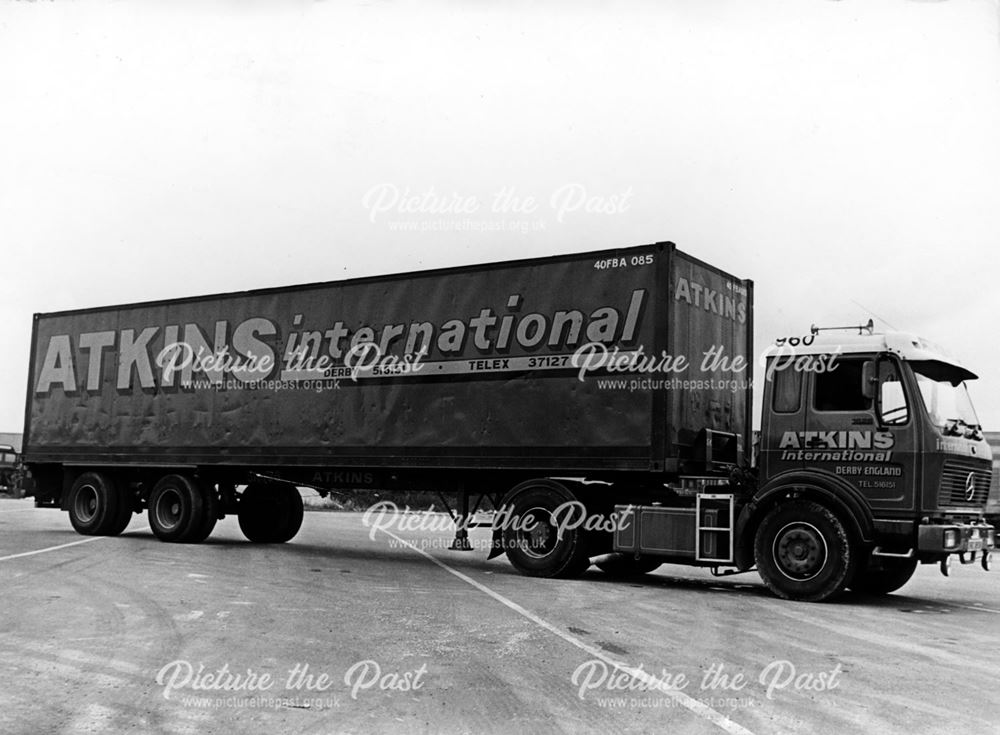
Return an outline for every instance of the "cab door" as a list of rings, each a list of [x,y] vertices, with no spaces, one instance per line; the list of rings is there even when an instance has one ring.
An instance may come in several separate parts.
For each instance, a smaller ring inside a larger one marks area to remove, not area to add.
[[[765,391],[762,415],[760,444],[758,448],[761,485],[765,484],[771,478],[779,474],[804,467],[804,462],[800,453],[791,448],[800,442],[806,427],[806,406],[804,373],[790,366],[786,369],[779,369],[776,358],[770,358],[765,373]]]
[[[895,356],[881,355],[875,360],[875,372],[877,387],[875,393],[875,410],[877,426],[887,437],[884,442],[891,442],[891,457],[877,467],[879,473],[871,477],[875,485],[866,487],[873,508],[887,513],[913,511],[916,507],[917,491],[920,486],[921,465],[918,460],[921,443],[920,428],[922,423],[917,420],[915,398],[905,379],[903,366]]]
[[[856,488],[875,511],[899,511],[913,509],[914,474],[916,470],[912,404],[907,393],[898,361],[893,357],[885,355],[876,358],[871,356],[854,356],[839,358],[830,370],[811,374],[808,425],[803,438],[806,465],[835,475]]]

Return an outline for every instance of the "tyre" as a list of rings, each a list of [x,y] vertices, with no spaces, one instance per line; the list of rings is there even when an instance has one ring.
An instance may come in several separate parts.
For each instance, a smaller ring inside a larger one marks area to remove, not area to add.
[[[886,557],[869,557],[865,566],[859,569],[849,587],[856,592],[873,595],[885,595],[897,590],[906,584],[915,572],[918,562],[915,557],[910,559]]]
[[[108,529],[107,535],[117,536],[121,534],[128,526],[132,519],[134,511],[133,495],[131,491],[125,487],[118,488],[118,514],[114,522]]]
[[[214,486],[210,485],[200,485],[204,502],[201,522],[194,527],[189,535],[183,539],[187,543],[200,543],[206,540],[211,534],[219,519],[220,501]]]
[[[121,532],[124,527],[120,528],[122,500],[110,476],[99,472],[85,472],[76,479],[70,489],[68,501],[68,510],[71,523],[77,532],[84,535],[114,535]]]
[[[238,517],[240,528],[248,540],[255,543],[284,543],[292,539],[300,530],[304,515],[304,508],[301,496],[295,486],[273,483],[251,483],[240,496],[238,506]]]
[[[551,480],[528,481],[513,489],[503,505],[509,509],[502,532],[504,548],[511,564],[523,575],[538,577],[574,577],[584,572],[590,565],[590,538],[581,528],[570,528],[571,523],[566,523],[561,534],[553,519],[553,513],[571,499],[572,495],[561,484]]]
[[[653,571],[662,565],[662,560],[656,557],[647,556],[636,559],[634,555],[616,552],[597,560],[595,564],[601,571],[615,578],[625,578],[641,576]]]
[[[204,520],[205,501],[199,487],[190,479],[182,475],[172,474],[164,477],[155,485],[149,499],[147,512],[149,524],[154,534],[162,541],[175,542],[184,541],[193,536],[200,528]]]
[[[845,527],[835,514],[823,505],[808,500],[794,500],[775,507],[766,515],[757,530],[754,545],[756,565],[765,585],[780,598],[814,602],[827,600],[841,593],[851,579],[856,565],[852,547]]]

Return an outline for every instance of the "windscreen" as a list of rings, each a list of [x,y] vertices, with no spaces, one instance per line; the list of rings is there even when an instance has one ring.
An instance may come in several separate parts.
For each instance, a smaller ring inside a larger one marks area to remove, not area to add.
[[[963,380],[965,372],[958,368],[938,361],[912,361],[910,364],[914,372],[923,402],[932,423],[948,435],[957,436],[978,437],[982,430]]]

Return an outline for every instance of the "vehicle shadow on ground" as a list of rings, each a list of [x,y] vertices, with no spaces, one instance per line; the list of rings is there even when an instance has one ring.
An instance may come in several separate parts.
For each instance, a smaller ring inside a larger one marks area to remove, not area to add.
[[[362,548],[346,545],[338,545],[335,538],[324,544],[292,542],[281,544],[256,544],[241,538],[210,538],[203,542],[189,547],[224,552],[231,551],[244,553],[249,547],[291,557],[301,557],[311,568],[324,563],[335,564],[341,561],[374,561],[390,565],[424,566],[431,562],[407,546],[389,546],[384,540],[379,546]],[[545,580],[549,583],[587,583],[646,589],[683,590],[745,596],[778,601],[753,572],[716,578],[696,578],[672,574],[668,571],[670,564],[656,572],[628,577],[613,577],[592,566],[578,578]],[[903,612],[944,614],[952,611],[953,607],[937,601],[899,594],[873,595],[849,590],[824,604],[848,607],[883,608],[897,609]],[[502,557],[487,561],[485,549],[461,552],[435,548],[430,554],[445,565],[459,572],[478,572],[504,578],[526,579]],[[148,530],[136,529],[122,534],[120,538],[157,545],[163,544]]]
[[[850,603],[868,608],[874,608],[897,609],[899,612],[925,614],[929,613],[942,614],[957,612],[955,605],[957,601],[944,601],[927,599],[896,593],[891,593],[884,595],[873,595],[849,590],[838,599],[846,603]],[[958,604],[969,604],[964,601],[958,601]]]
[[[774,600],[783,604],[794,604],[811,605],[816,603],[784,601],[772,594],[754,573],[749,573],[741,580],[727,578],[713,579],[697,579],[669,575],[662,572],[629,578],[612,578],[592,568],[581,578],[596,583],[623,585],[638,588],[654,588],[710,591],[714,594],[730,594]],[[954,612],[954,607],[943,602],[898,594],[876,595],[858,592],[848,589],[840,595],[821,604],[842,607],[854,607],[895,609],[905,613],[942,613]]]
[[[704,579],[673,575],[662,569],[656,572],[638,576],[617,577],[606,574],[592,566],[581,578],[594,583],[643,588],[681,589],[736,594],[767,597],[771,595],[753,575],[734,575],[727,577]]]
[[[335,540],[323,544],[292,542],[277,544],[254,543],[244,539],[210,538],[197,544],[170,543],[160,542],[150,531],[137,530],[121,534],[120,539],[130,541],[142,547],[155,549],[184,547],[193,552],[197,550],[212,554],[246,553],[252,551],[264,552],[270,555],[280,555],[287,559],[301,559],[304,567],[313,567],[323,564],[335,564],[341,561],[374,561],[391,565],[405,564],[409,566],[425,565],[429,563],[426,559],[406,548],[393,548],[386,546],[377,548],[337,545]]]

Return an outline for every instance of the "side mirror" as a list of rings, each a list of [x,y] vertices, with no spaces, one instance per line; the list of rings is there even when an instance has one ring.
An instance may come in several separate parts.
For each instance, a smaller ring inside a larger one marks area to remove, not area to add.
[[[866,360],[863,366],[862,373],[862,392],[864,397],[868,399],[874,400],[876,396],[877,379],[876,372],[876,360]]]

